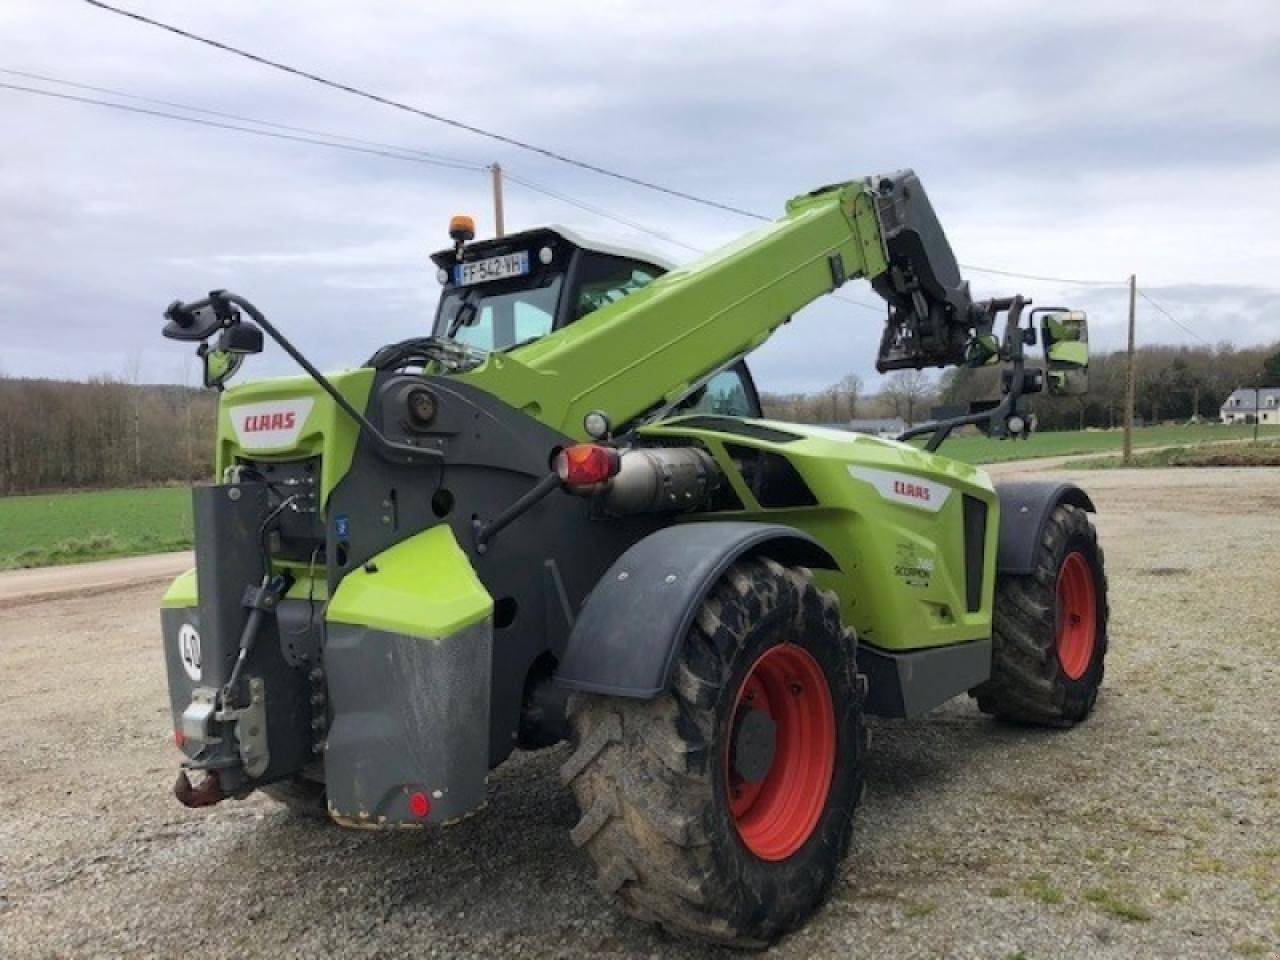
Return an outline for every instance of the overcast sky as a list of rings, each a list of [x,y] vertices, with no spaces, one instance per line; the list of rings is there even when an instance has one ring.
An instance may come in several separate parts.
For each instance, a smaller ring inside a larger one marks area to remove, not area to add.
[[[471,4],[120,0],[121,5],[315,72],[607,166],[771,214],[790,196],[832,182],[911,165],[921,175],[962,263],[1027,273],[1106,280],[1137,273],[1141,286],[1196,334],[1187,333],[1139,301],[1142,341],[1259,343],[1280,339],[1280,17],[1273,1],[927,4],[581,2]],[[159,338],[163,305],[224,286],[254,299],[324,368],[360,362],[378,345],[426,330],[439,288],[425,254],[443,245],[450,213],[475,212],[482,236],[493,230],[486,175],[252,137],[0,89],[0,372],[34,376],[136,375],[152,382],[196,378],[186,347]],[[0,0],[1,67],[486,163],[497,160],[514,173],[705,248],[750,229],[750,221],[618,183],[267,69],[71,0]],[[880,321],[873,313],[830,300],[811,307],[758,353],[754,365],[762,389],[817,389],[852,371],[871,378]],[[1086,306],[1102,349],[1123,343],[1125,290],[1016,280],[972,272],[975,294],[1027,293],[1039,301]],[[561,221],[688,259],[689,252],[510,184],[507,229]],[[277,350],[252,362],[260,373],[288,369]],[[74,93],[78,91],[0,73],[0,81]],[[871,303],[875,295],[861,282],[845,293]]]

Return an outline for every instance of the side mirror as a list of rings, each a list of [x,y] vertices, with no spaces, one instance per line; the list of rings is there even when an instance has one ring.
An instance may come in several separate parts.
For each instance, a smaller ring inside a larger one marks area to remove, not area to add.
[[[240,369],[245,356],[260,353],[263,348],[263,334],[261,329],[249,322],[239,322],[234,326],[224,329],[215,347],[203,342],[197,352],[203,363],[203,379],[205,387],[220,389]]]
[[[262,353],[264,341],[262,330],[251,322],[241,321],[236,325],[225,330],[219,338],[217,349],[232,354],[241,356]]]
[[[224,384],[238,371],[243,362],[244,354],[233,354],[205,343],[196,350],[203,364],[203,381],[206,388],[222,389]]]
[[[1049,394],[1064,396],[1079,396],[1088,391],[1088,367],[1089,361],[1087,316],[1082,310],[1045,314],[1042,321],[1042,333],[1046,362],[1046,383]]]

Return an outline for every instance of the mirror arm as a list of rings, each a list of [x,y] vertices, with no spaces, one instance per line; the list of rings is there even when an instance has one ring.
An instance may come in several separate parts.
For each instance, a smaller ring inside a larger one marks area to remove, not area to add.
[[[326,377],[299,352],[294,346],[251,302],[236,294],[220,290],[211,292],[207,301],[222,321],[224,328],[238,323],[228,305],[238,306],[253,319],[334,401],[377,445],[390,454],[404,456],[411,461],[418,458],[442,459],[442,451],[397,442],[388,438],[348,401]],[[170,307],[170,311],[179,312],[191,309],[177,304]]]
[[[425,448],[397,442],[388,438],[348,401],[326,377],[304,357],[282,333],[251,303],[238,295],[224,291],[217,291],[211,294],[211,300],[220,299],[240,307],[291,357],[378,446],[388,453],[407,457],[411,462],[418,458],[443,459],[442,451],[432,448]]]
[[[963,426],[977,424],[996,419],[1010,413],[1017,398],[1010,392],[997,405],[985,410],[948,419],[928,422],[909,429],[898,435],[895,439],[902,441],[928,434],[932,435],[923,448],[926,452],[935,452],[948,437],[953,430]]]

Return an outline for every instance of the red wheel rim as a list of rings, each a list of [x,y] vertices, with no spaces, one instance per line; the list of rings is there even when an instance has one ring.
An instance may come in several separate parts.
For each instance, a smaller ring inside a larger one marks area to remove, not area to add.
[[[741,841],[755,856],[768,861],[781,861],[796,852],[811,836],[826,805],[835,763],[836,728],[830,688],[819,664],[813,656],[801,647],[785,644],[770,648],[754,662],[738,692],[724,753],[725,776],[730,810]],[[775,725],[774,753],[766,774],[755,783],[747,782],[734,769],[731,755],[735,730],[746,711],[763,710]]]
[[[1094,580],[1088,562],[1080,552],[1072,552],[1065,558],[1057,579],[1057,604],[1056,649],[1062,670],[1072,680],[1080,679],[1088,669],[1093,658],[1096,639],[1096,601]]]

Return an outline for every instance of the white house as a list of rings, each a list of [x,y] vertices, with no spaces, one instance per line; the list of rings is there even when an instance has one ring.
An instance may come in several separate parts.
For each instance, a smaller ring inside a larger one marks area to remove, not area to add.
[[[1242,423],[1253,422],[1255,418],[1262,424],[1280,424],[1280,388],[1264,388],[1242,387],[1232,392],[1221,407],[1220,414],[1222,423]]]

